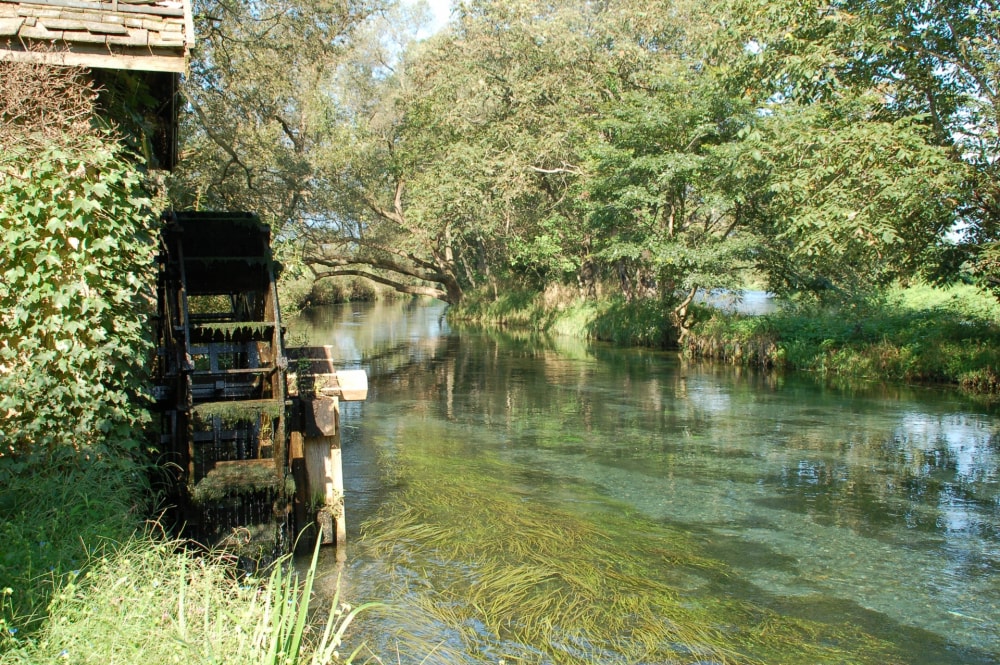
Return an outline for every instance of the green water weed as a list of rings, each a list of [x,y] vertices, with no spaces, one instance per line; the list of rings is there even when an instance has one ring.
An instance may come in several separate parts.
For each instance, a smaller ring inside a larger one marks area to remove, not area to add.
[[[502,492],[495,478],[503,477],[503,465],[480,460],[475,471],[443,458],[407,452],[407,489],[374,520],[363,525],[364,541],[381,559],[397,562],[390,573],[407,591],[391,599],[398,639],[414,651],[438,646],[425,636],[432,634],[450,636],[446,641],[453,650],[457,639],[466,652],[492,657],[500,652],[516,662],[586,663],[601,662],[686,662],[684,658],[722,663],[839,663],[843,652],[825,645],[837,629],[788,620],[769,610],[739,601],[704,603],[671,585],[669,571],[652,567],[638,550],[663,550],[665,566],[681,567],[696,575],[705,575],[709,584],[724,583],[728,573],[724,565],[702,555],[690,537],[664,526],[611,515],[585,519]],[[433,569],[438,583],[433,591],[409,584],[406,563]],[[894,661],[878,640],[863,635],[834,641],[870,642],[886,663]]]

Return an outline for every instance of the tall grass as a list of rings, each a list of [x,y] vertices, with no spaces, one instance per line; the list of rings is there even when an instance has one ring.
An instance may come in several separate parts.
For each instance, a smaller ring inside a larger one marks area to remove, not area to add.
[[[225,554],[199,555],[141,524],[147,510],[141,490],[142,469],[127,461],[102,458],[54,467],[25,467],[13,472],[11,463],[0,467],[3,490],[0,501],[0,665],[84,663],[261,663],[280,665],[349,662],[353,654],[340,654],[344,636],[355,615],[365,608],[349,609],[335,597],[324,623],[308,613],[316,562],[302,575],[293,572],[287,559],[274,567],[268,580],[241,579]]]
[[[123,542],[138,528],[148,511],[141,489],[144,477],[142,469],[128,460],[103,456],[89,459],[82,456],[76,461],[65,460],[59,465],[15,464],[9,459],[0,460],[0,581],[0,588],[5,589],[1,632],[8,636],[25,635],[36,629],[44,617],[51,596],[70,572],[84,568],[91,556],[107,542]]]
[[[303,581],[289,568],[287,561],[275,567],[269,579],[262,583],[234,576],[231,563],[221,556],[194,556],[185,552],[179,542],[138,536],[122,546],[108,546],[93,555],[84,572],[70,575],[53,596],[48,619],[36,636],[22,640],[8,635],[0,662],[6,665],[61,663],[246,663],[284,665],[350,662],[360,649],[341,658],[339,651],[350,623],[365,606],[351,609],[336,599],[324,627],[315,627],[309,621],[308,606],[315,569],[315,558]]]

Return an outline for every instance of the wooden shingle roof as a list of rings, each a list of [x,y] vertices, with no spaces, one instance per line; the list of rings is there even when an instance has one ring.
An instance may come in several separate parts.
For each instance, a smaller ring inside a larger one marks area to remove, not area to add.
[[[194,41],[191,0],[35,0],[28,2],[0,0],[0,60],[8,60],[100,68],[183,73],[186,69],[190,49]]]

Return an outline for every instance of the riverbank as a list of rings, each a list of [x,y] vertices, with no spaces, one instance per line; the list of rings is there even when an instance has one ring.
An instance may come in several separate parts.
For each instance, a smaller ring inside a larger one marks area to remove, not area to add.
[[[321,663],[344,662],[339,655],[341,632],[353,617],[335,599],[330,609],[306,620],[315,564],[303,577],[277,572],[264,580],[246,580],[234,575],[232,563],[220,555],[193,552],[159,531],[157,525],[146,522],[149,494],[143,490],[144,469],[130,461],[105,457],[48,467],[26,466],[15,472],[8,465],[0,468],[4,491],[0,496],[0,542],[4,543],[0,566],[0,664],[123,663],[212,662],[255,663]],[[328,620],[333,630],[323,635]]]
[[[692,326],[682,343],[669,320],[667,310],[654,301],[625,302],[621,300],[588,301],[548,294],[511,293],[494,300],[474,298],[448,314],[454,321],[503,327],[524,328],[630,346],[678,349],[688,357],[779,371],[792,370],[851,379],[948,384],[970,394],[1000,396],[1000,305],[969,286],[938,288],[923,285],[889,290],[880,301],[838,308],[787,304],[772,313],[756,315],[726,312],[700,305],[694,311]]]

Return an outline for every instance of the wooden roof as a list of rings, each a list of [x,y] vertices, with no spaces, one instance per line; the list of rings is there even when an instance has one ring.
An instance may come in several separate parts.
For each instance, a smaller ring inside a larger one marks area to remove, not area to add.
[[[99,68],[182,73],[186,71],[189,52],[194,42],[191,0],[35,0],[28,2],[0,0],[0,60],[7,60]]]

